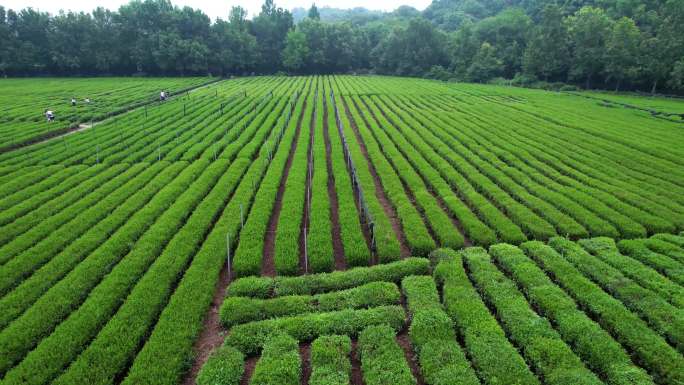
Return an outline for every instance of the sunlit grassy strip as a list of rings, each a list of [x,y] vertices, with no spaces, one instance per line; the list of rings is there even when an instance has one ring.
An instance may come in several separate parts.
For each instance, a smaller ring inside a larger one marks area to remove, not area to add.
[[[453,108],[447,108],[449,115],[453,116],[464,113],[473,118],[484,122],[488,125],[500,125],[504,121],[508,124],[512,124],[525,129],[514,132],[507,132],[508,135],[521,137],[529,139],[534,147],[540,147],[539,136],[548,137],[550,141],[550,145],[557,148],[562,152],[568,152],[567,148],[562,148],[558,146],[568,140],[560,138],[557,134],[557,128],[549,126],[548,122],[545,122],[538,119],[532,119],[524,114],[503,108],[499,108],[488,103],[484,103],[484,105],[472,106],[465,106],[458,104],[460,112],[453,114]],[[597,159],[597,155],[592,153],[582,148],[576,148],[578,144],[568,144],[574,148],[575,154],[567,154],[568,159],[577,157],[577,153],[585,154],[587,158]],[[446,104],[451,107],[456,106],[459,101],[454,99],[440,96],[436,98],[431,99],[429,103],[437,103]],[[538,127],[541,126],[549,130],[531,130],[526,127]],[[492,106],[496,111],[496,115],[491,114]],[[584,164],[588,159],[583,159],[579,161]]]
[[[27,174],[22,175],[20,178],[15,178],[0,186],[0,196],[3,197],[3,200],[15,193],[16,193],[28,187],[39,183],[45,179],[66,168],[62,165],[53,165],[55,166],[39,167]]]
[[[300,235],[302,228],[303,215],[307,197],[306,184],[308,169],[308,155],[309,151],[312,116],[315,105],[314,93],[312,89],[306,97],[303,115],[300,125],[300,131],[297,146],[292,157],[292,163],[286,180],[281,181],[285,186],[282,202],[283,209],[279,215],[275,240],[274,256],[275,269],[278,275],[295,275],[300,272],[300,253],[304,254],[304,250],[300,248]]]
[[[329,177],[328,173],[326,153],[326,146],[324,138],[324,123],[325,107],[323,101],[326,96],[321,77],[317,79],[317,97],[315,101],[315,118],[313,131],[312,158],[311,202],[310,207],[307,245],[309,269],[312,273],[332,271],[334,267],[334,256],[332,244],[332,220],[327,186]],[[353,216],[353,212],[343,212],[342,216]],[[365,240],[361,240],[365,245]]]
[[[338,220],[340,228],[340,235],[343,246],[346,265],[350,267],[369,265],[371,258],[371,254],[361,229],[361,216],[356,207],[351,179],[347,170],[345,158],[340,137],[337,129],[334,108],[334,102],[331,96],[332,87],[324,87],[325,106],[327,113],[327,122],[328,136],[330,143],[330,159],[338,205]],[[330,78],[328,76],[325,81],[329,82]]]
[[[87,231],[94,225],[105,219],[107,215],[131,195],[135,193],[135,189],[124,190],[121,186],[134,177],[145,170],[147,164],[141,164],[131,168],[123,174],[100,187],[93,195],[89,195],[81,201],[82,205],[76,205],[68,211],[49,218],[27,232],[19,236],[9,243],[0,248],[4,256],[11,259],[0,268],[0,294],[5,294],[24,279],[70,246],[70,243]],[[154,168],[149,172],[144,174],[145,176],[137,181],[132,187],[137,188],[141,187],[162,168]],[[82,255],[99,244],[89,244],[92,246],[71,256],[74,260],[78,260],[77,255]],[[73,219],[65,221],[68,217]]]
[[[373,282],[360,286],[344,290],[314,295],[300,295],[276,297],[271,299],[262,299],[247,297],[227,297],[221,306],[219,314],[222,325],[227,328],[240,324],[285,316],[290,316],[315,312],[325,312],[349,309],[366,308],[387,305],[398,305],[400,300],[400,294],[396,284],[388,282]]]
[[[230,334],[226,337],[225,344],[237,348],[247,355],[254,355],[259,354],[267,337],[274,332],[284,332],[301,342],[307,342],[312,341],[322,335],[329,335],[334,334],[347,335],[354,338],[365,328],[375,325],[389,325],[396,333],[405,325],[405,312],[401,306],[383,306],[367,309],[355,310],[351,309],[326,313],[317,313],[252,322],[232,327]]]
[[[521,349],[523,355],[538,375],[545,379],[545,384],[601,384],[600,380],[590,371],[565,343],[547,320],[534,312],[514,283],[505,277],[491,262],[490,256],[481,248],[471,248],[464,251],[463,255],[471,277],[487,302],[494,308],[503,327],[509,334],[514,343]],[[547,360],[543,357],[554,357]]]
[[[351,348],[351,341],[348,336],[333,335],[329,336],[322,336],[316,339],[311,345],[311,361],[312,371],[309,380],[309,385],[347,385],[350,383],[351,371],[351,364],[350,360]]]
[[[268,224],[275,202],[279,185],[281,181],[285,166],[289,155],[289,151],[278,151],[272,159],[263,181],[259,187],[251,210],[240,233],[240,239],[232,262],[233,270],[237,276],[257,275],[260,273],[264,246],[264,239]],[[289,105],[283,115],[290,114],[290,119],[284,131],[295,131],[303,108],[304,98],[298,97],[292,110]],[[262,158],[262,162],[268,162],[268,156]],[[286,124],[284,120],[279,124]],[[305,84],[310,84],[307,79]]]
[[[493,258],[519,286],[528,299],[542,315],[546,317],[553,323],[563,339],[574,348],[575,352],[582,358],[589,368],[593,370],[608,384],[653,384],[653,381],[647,373],[632,362],[630,357],[616,341],[598,324],[577,308],[575,301],[554,284],[519,248],[509,245],[501,244],[490,247],[490,253]]]
[[[278,333],[273,333],[266,341],[264,345],[262,355],[257,362],[254,372],[250,380],[250,385],[299,385],[302,365],[297,340],[286,334]]]
[[[163,252],[156,259],[133,289],[117,312],[100,331],[97,337],[69,368],[54,383],[70,384],[91,381],[108,383],[122,375],[128,364],[134,357],[138,347],[144,342],[145,335],[156,322],[158,316],[165,306],[179,278],[197,249],[203,241],[230,198],[238,183],[262,144],[276,124],[272,122],[259,127],[254,140],[256,145],[244,146],[239,158],[215,180],[207,182],[200,180],[192,186],[198,190],[205,189],[201,194],[211,190],[192,211],[192,215],[184,221],[183,227],[178,231]],[[273,109],[272,114],[275,120],[280,114],[278,109]],[[82,324],[77,328],[82,330],[86,328]],[[89,318],[95,318],[92,314]]]
[[[680,188],[663,181],[648,174],[644,174],[630,169],[621,164],[603,157],[579,147],[574,143],[566,141],[561,141],[538,130],[531,132],[524,130],[509,133],[509,142],[519,144],[515,147],[519,149],[525,148],[533,150],[526,159],[538,159],[561,172],[595,188],[603,189],[633,204],[651,212],[655,206],[661,205],[681,213],[682,207],[678,200],[678,192]],[[660,210],[652,212],[664,218],[671,218],[671,214],[665,215]],[[638,197],[648,197],[651,203],[647,203],[644,199]],[[545,138],[543,145],[539,143],[539,138]],[[619,172],[620,178],[614,178],[615,172]],[[616,188],[607,189],[610,184]],[[625,178],[629,178],[629,182],[625,182]],[[662,196],[668,197],[665,201]]]
[[[518,351],[508,340],[505,334],[495,317],[491,314],[477,291],[470,282],[463,267],[462,257],[460,253],[447,249],[441,249],[433,252],[431,256],[439,261],[434,271],[434,275],[437,285],[441,286],[443,294],[443,302],[446,312],[454,323],[458,334],[463,338],[465,349],[471,359],[473,366],[484,384],[494,385],[502,383],[516,383],[520,385],[536,385],[540,383]]]
[[[34,209],[49,200],[65,193],[75,186],[93,176],[97,170],[82,165],[67,167],[39,183],[24,189],[16,193],[6,197],[0,201],[0,225],[4,225],[11,222]]]
[[[36,226],[43,221],[62,212],[107,182],[131,167],[122,164],[111,167],[101,166],[96,166],[92,168],[93,176],[82,182],[61,195],[41,205],[35,209],[24,215],[13,220],[0,228],[0,245],[3,245],[27,231]]]
[[[539,172],[521,161],[514,155],[526,150],[511,146],[507,142],[487,133],[485,129],[472,130],[462,120],[456,121],[450,120],[442,115],[442,120],[448,124],[459,124],[460,129],[457,134],[471,135],[461,142],[468,146],[485,161],[480,161],[480,167],[489,170],[490,174],[501,175],[501,171],[515,181],[504,185],[509,191],[516,191],[515,183],[519,184],[533,194],[543,199],[547,205],[552,204],[558,209],[580,222],[593,234],[604,234],[618,236],[617,230],[610,224],[571,199],[560,193],[548,188],[546,184],[554,184],[550,181],[545,181]],[[563,226],[558,228],[561,233],[576,238],[588,235],[584,229],[580,228]],[[497,153],[497,157],[492,156],[486,148],[491,148]],[[536,203],[537,210],[542,210],[545,203]],[[528,154],[521,159],[527,160],[532,159],[532,155]],[[544,210],[544,215],[550,216],[553,212]],[[468,144],[473,141],[478,144],[476,148]],[[494,169],[490,164],[496,164],[500,171]],[[508,151],[498,150],[505,147]],[[508,166],[515,164],[516,168]]]
[[[0,324],[3,328],[27,309],[46,291],[59,281],[85,258],[90,252],[106,242],[109,237],[156,194],[162,187],[171,182],[186,165],[182,164],[175,164],[168,167],[164,165],[156,166],[150,166],[146,172],[122,186],[113,196],[122,195],[125,200],[104,220],[90,229],[81,237],[72,243],[62,252],[58,254],[49,262],[39,269],[0,300],[0,304],[5,310],[0,316]],[[127,251],[127,246],[123,244],[118,250],[110,250],[114,252],[123,253]]]
[[[482,220],[494,230],[500,240],[516,243],[525,240],[525,236],[521,229],[507,217],[475,188],[473,184],[460,173],[459,169],[453,166],[461,161],[453,151],[445,146],[441,140],[435,136],[431,129],[419,128],[420,136],[415,133],[418,126],[414,126],[412,131],[408,127],[398,126],[406,138],[420,153],[425,155],[430,163],[450,185],[454,191],[458,192],[471,209],[480,215]],[[491,240],[489,235],[477,243],[492,244],[495,240]],[[471,229],[468,235],[477,240],[479,236],[475,235],[475,229]],[[467,225],[472,221],[466,221],[463,226]]]
[[[605,292],[597,285],[580,273],[571,263],[567,261],[551,247],[537,241],[524,243],[521,247],[545,272],[575,300],[586,313],[594,319],[619,342],[626,347],[639,365],[644,368],[653,376],[657,383],[664,384],[674,384],[684,382],[684,360],[680,354],[636,315],[628,310],[622,303]]]
[[[625,130],[625,125],[616,125],[614,121],[608,122],[603,122],[600,114],[593,114],[592,123],[599,122],[598,124],[588,124],[585,116],[572,109],[560,109],[552,103],[545,102],[544,98],[539,98],[543,105],[533,107],[533,114],[539,118],[553,122],[562,121],[564,125],[571,128],[587,137],[596,138],[591,144],[595,146],[600,146],[606,149],[610,148],[627,154],[635,159],[640,158],[651,164],[660,164],[664,169],[671,168],[676,169],[681,168],[682,160],[675,155],[665,151],[660,151],[654,147],[663,144],[658,142],[647,139],[648,133],[644,134],[640,127],[632,130]],[[684,177],[681,172],[675,171],[671,178]],[[590,103],[578,105],[578,106],[594,106]],[[616,114],[610,114],[611,120],[614,120],[614,116],[620,116]],[[635,134],[639,134],[639,139],[635,139]],[[522,110],[527,106],[517,107]]]
[[[653,190],[660,194],[664,193],[677,201],[682,202],[671,191],[681,190],[680,186],[674,186],[666,182],[670,187],[665,190],[657,187],[663,185],[663,181],[652,177],[650,172],[645,175],[625,167],[625,160],[610,160],[605,158],[604,153],[593,148],[589,149],[581,147],[586,140],[581,138],[560,138],[554,134],[558,131],[554,125],[547,132],[537,129],[532,132],[528,130],[518,130],[508,134],[521,138],[526,144],[517,148],[534,148],[540,151],[532,151],[533,158],[538,157],[550,166],[558,168],[563,173],[575,176],[579,175],[575,169],[592,176],[583,178],[582,183],[605,189],[607,185],[598,183],[591,178],[596,177],[609,181],[613,184],[617,183],[619,188],[606,191],[611,195],[624,196],[630,204],[649,211],[653,210],[654,205],[663,205],[662,199],[651,197],[651,204],[647,206],[637,197],[645,194],[650,195]],[[617,169],[637,179],[648,180],[647,184],[640,184],[640,189],[634,191],[634,186],[629,185],[625,187],[624,182],[617,181],[613,176]],[[532,121],[525,120],[521,114],[502,112],[508,121],[518,122],[525,127],[548,127],[545,122],[536,120]],[[622,193],[623,189],[632,190],[636,195],[626,195]],[[539,142],[540,137],[549,138],[542,146]],[[559,168],[562,164],[570,162],[570,167]],[[611,148],[608,152],[613,153],[617,149]],[[681,212],[681,203],[677,206]],[[671,190],[672,186],[676,190]],[[582,158],[577,157],[581,154]]]
[[[360,139],[355,136],[347,136],[347,141],[355,143],[360,140],[357,145],[365,144],[369,165],[375,169],[387,198],[395,210],[401,224],[401,228],[412,255],[425,256],[435,247],[435,243],[427,229],[419,212],[410,200],[398,175],[384,156],[378,143],[372,138],[370,131],[375,124],[370,115],[364,116],[363,111],[357,108],[359,101],[354,98],[345,97],[338,108],[345,105],[356,125]],[[357,163],[360,169],[364,163]]]
[[[525,154],[520,158],[536,167],[544,175],[543,179],[536,175],[535,179],[539,179],[540,183],[548,185],[572,198],[578,202],[592,202],[583,204],[604,218],[614,222],[624,236],[643,236],[647,228],[650,232],[667,231],[674,231],[674,224],[663,219],[646,212],[632,204],[627,204],[612,195],[616,191],[622,191],[617,189],[613,189],[607,192],[594,188],[565,175],[566,170],[556,171],[550,166],[558,164],[560,160],[547,157],[545,164],[534,159],[543,155],[536,152],[533,156],[522,147],[518,146],[514,147],[509,143],[503,141],[499,138],[494,138],[503,146],[513,147],[512,152],[517,153],[521,152]],[[631,197],[634,202],[644,200]],[[549,183],[550,179],[557,183]],[[635,226],[634,222],[638,222],[639,226]]]
[[[412,320],[409,330],[409,335],[412,345],[418,356],[422,374],[427,384],[476,384],[480,383],[470,363],[456,341],[456,336],[453,329],[453,322],[444,311],[440,302],[435,282],[431,276],[410,276],[402,279],[402,290],[406,297]]]
[[[373,178],[367,165],[367,161],[361,152],[354,138],[354,133],[352,128],[350,119],[345,112],[344,103],[336,91],[333,98],[334,106],[337,110],[341,127],[341,132],[344,136],[351,160],[355,166],[355,170],[350,170],[355,174],[358,181],[360,190],[363,191],[364,201],[358,203],[362,205],[365,204],[372,217],[373,232],[376,251],[380,263],[385,263],[399,259],[401,252],[399,241],[392,228],[391,223],[377,197]],[[346,143],[342,142],[343,147]],[[333,90],[337,89],[333,86]],[[338,135],[340,131],[338,128]]]
[[[554,192],[548,191],[545,187],[531,182],[530,177],[520,177],[516,178],[516,174],[510,175],[511,171],[517,171],[501,164],[501,161],[491,154],[488,149],[492,146],[482,145],[476,141],[472,145],[471,140],[462,140],[460,146],[461,152],[471,164],[494,181],[514,198],[525,205],[553,225],[558,233],[569,234],[574,237],[587,236],[587,231],[569,215],[563,212],[563,206],[555,207],[551,204],[557,197]],[[458,134],[465,134],[468,130],[459,123]],[[411,121],[412,117],[404,115],[404,119]],[[392,105],[393,99],[386,103]],[[538,195],[545,199],[540,199]],[[498,168],[493,166],[497,164]]]
[[[674,346],[681,351],[684,347],[684,312],[671,305],[652,291],[643,288],[632,280],[626,277],[616,269],[592,256],[575,243],[563,238],[554,238],[548,243],[587,276],[597,283],[605,290],[623,302],[626,306],[639,315],[650,324],[652,328],[666,338]]]
[[[429,192],[423,180],[405,157],[405,152],[401,152],[392,140],[394,136],[391,124],[373,103],[368,104],[365,100],[358,98],[356,104],[371,123],[370,128],[374,138],[368,138],[378,142],[379,146],[387,159],[393,165],[394,169],[403,182],[412,193],[417,207],[422,213],[441,246],[456,248],[463,247],[464,239],[449,217],[442,209],[433,195]]]
[[[617,245],[621,253],[629,256],[651,267],[657,271],[680,285],[684,285],[684,266],[677,261],[670,257],[653,251],[649,249],[644,240],[621,240]]]
[[[360,333],[358,345],[363,379],[365,385],[383,385],[389,383],[397,385],[416,385],[416,380],[413,376],[405,358],[404,353],[396,341],[395,336],[396,331],[392,327],[381,324],[366,328]]]
[[[196,378],[196,385],[239,385],[245,368],[244,355],[236,349],[228,346],[223,346],[213,352],[201,369]]]
[[[267,298],[291,295],[311,295],[333,291],[348,289],[368,283],[381,281],[399,283],[401,279],[409,275],[421,275],[429,273],[429,260],[422,258],[407,258],[402,260],[386,264],[382,264],[369,267],[359,267],[344,271],[336,271],[329,273],[322,273],[296,277],[249,277],[236,280],[227,288],[227,295],[260,298]]]
[[[684,308],[684,287],[673,282],[653,269],[647,266],[635,259],[620,254],[613,239],[609,238],[594,238],[582,240],[578,242],[583,248],[618,270],[623,274],[636,282],[643,287],[656,293],[668,302],[681,309]]]
[[[609,159],[601,155],[605,153],[593,148],[585,148],[578,137],[576,143],[572,140],[560,140],[554,135],[555,127],[548,134],[537,130],[533,133],[525,131],[510,134],[515,135],[528,135],[524,138],[532,148],[542,148],[538,142],[540,137],[550,138],[548,145],[544,147],[542,153],[549,151],[553,148],[555,153],[564,155],[557,158],[563,161],[572,161],[570,166],[600,180],[604,180],[615,174],[615,170],[619,170],[620,174],[642,182],[642,186],[647,186],[651,188],[632,191],[640,195],[645,191],[653,191],[659,194],[664,194],[679,202],[679,207],[681,211],[681,199],[677,199],[677,192],[681,193],[682,187],[674,184],[657,176],[659,171],[653,168],[646,170],[640,167],[636,168],[630,168],[632,162],[628,159]],[[616,178],[611,178],[611,183],[617,183]],[[657,199],[653,199],[657,203],[661,202]],[[612,148],[611,153],[616,150]],[[544,121],[539,123],[544,125]]]
[[[470,155],[459,142],[455,142],[461,149],[460,153],[467,160],[490,178],[514,198],[532,210],[536,214],[554,224],[558,231],[564,234],[587,234],[582,226],[577,223],[572,219],[549,204],[530,194],[490,165],[477,159],[480,154],[480,150],[487,150],[483,148],[479,148]],[[401,108],[396,108],[393,99],[383,98],[372,95],[371,99],[385,110],[395,125],[399,126],[409,124],[415,129],[426,130],[424,129],[435,130],[438,125],[425,126],[428,122],[421,123],[414,119],[415,115],[410,115],[403,112]],[[533,229],[532,236],[542,238],[555,234],[555,230],[542,222],[536,225]],[[507,210],[511,209],[511,205],[506,205]],[[461,128],[459,124],[459,133]]]
[[[102,262],[110,264],[111,271],[97,271],[95,266],[91,266],[92,272],[88,278],[92,283],[84,283],[71,282],[71,287],[83,287],[88,295],[84,302],[76,309],[84,293],[74,293],[73,288],[62,293],[61,299],[64,310],[51,311],[45,308],[42,316],[57,320],[63,319],[65,311],[75,309],[50,335],[39,343],[13,371],[17,372],[18,378],[30,376],[32,383],[45,383],[50,381],[72,362],[76,356],[86,348],[92,339],[126,298],[124,309],[134,295],[135,291],[125,298],[136,283],[148,270],[154,272],[159,264],[164,262],[164,258],[158,256],[181,227],[188,213],[192,211],[219,177],[225,173],[228,164],[217,162],[210,165],[198,163],[197,167],[191,166],[182,173],[180,177],[188,177],[195,182],[184,186],[183,191],[170,206],[168,201],[164,202],[169,207],[144,233],[135,243],[130,252],[118,262],[101,258]],[[33,306],[32,310],[40,307],[41,301],[49,297],[59,284]],[[42,333],[48,332],[52,322],[44,322]],[[87,349],[71,367],[69,374],[78,362],[86,357]],[[132,324],[118,331],[126,330],[136,325]],[[68,276],[59,283],[70,281]],[[114,349],[105,356],[110,357]],[[176,260],[182,261],[182,254]],[[81,264],[75,271],[85,266]],[[87,293],[89,286],[94,288]],[[160,282],[164,276],[159,274]],[[98,267],[104,270],[107,266]],[[88,264],[89,258],[83,263]],[[151,291],[150,298],[154,298]]]
[[[187,168],[171,183],[166,185],[143,209],[139,211],[103,243],[63,279],[48,291],[25,312],[0,333],[0,349],[1,353],[0,370],[3,373],[30,350],[76,307],[87,297],[90,291],[113,266],[130,250],[129,243],[134,242],[145,233],[148,240],[157,234],[146,230],[157,222],[155,228],[168,224],[156,219],[169,207],[169,202],[174,200],[193,183],[197,181],[197,173],[206,167],[206,164],[196,163]],[[134,247],[131,251],[138,255],[148,255],[163,246],[161,240],[157,238],[151,247]],[[29,366],[30,359],[23,362]],[[34,350],[35,355],[39,350]]]
[[[486,175],[488,170],[481,170],[477,168],[477,156],[461,144],[451,129],[438,120],[434,116],[417,112],[414,116],[423,127],[423,130],[430,129],[439,140],[433,146],[446,146],[451,149],[453,153],[451,162],[453,166],[469,179],[471,183],[479,189],[523,230],[527,236],[539,239],[546,239],[556,234],[555,228],[548,222],[525,205],[518,202],[509,193],[511,191],[500,187]],[[500,184],[505,185],[514,183],[501,175],[498,175]],[[526,201],[527,195],[519,195],[516,197],[529,206],[530,202]],[[542,212],[538,207],[537,211]]]
[[[612,209],[601,202],[582,192],[572,188],[560,185],[538,172],[534,172],[528,175],[531,176],[540,184],[551,188],[560,194],[566,195],[569,199],[565,199],[561,202],[556,203],[559,208],[566,207],[573,208],[567,211],[571,213],[576,210],[577,204],[572,202],[579,202],[593,211],[601,214],[601,217],[608,219],[618,225],[621,231],[625,234],[637,236],[646,232],[644,227],[625,216]],[[613,230],[610,226],[606,227],[603,223],[594,223],[590,215],[584,214],[584,219],[585,225],[595,227],[603,225],[608,230]],[[456,119],[452,118],[446,126],[453,124],[463,125],[468,126],[462,118]],[[438,115],[443,117],[448,114],[443,113],[438,114],[433,114],[433,119],[438,119]],[[456,137],[461,132],[451,129],[451,135]],[[479,126],[478,132],[488,128],[488,126]],[[618,236],[618,233],[609,233],[605,235]],[[557,202],[559,198],[550,199],[551,202]],[[523,159],[527,160],[532,159],[529,156]],[[519,152],[515,148],[512,153]],[[541,240],[546,238],[537,237]],[[464,141],[469,142],[471,138]],[[495,147],[501,146],[498,143]],[[569,203],[571,206],[564,206]],[[492,124],[501,124],[499,123],[489,123]],[[501,145],[508,146],[505,143]],[[502,156],[510,156],[510,154]]]
[[[167,384],[180,382],[183,374],[193,360],[193,344],[203,327],[202,321],[211,302],[220,270],[225,263],[226,253],[226,234],[230,234],[231,248],[235,245],[240,228],[239,215],[242,204],[245,210],[249,210],[254,196],[269,165],[259,160],[267,156],[267,149],[271,148],[278,139],[278,132],[272,131],[270,139],[261,147],[257,160],[253,162],[237,188],[234,197],[228,204],[182,278],[142,349],[135,358],[123,383],[128,384]],[[290,148],[294,135],[294,129],[285,132],[279,146],[281,152]],[[285,118],[281,116],[275,127],[281,127]],[[255,146],[255,142],[250,142],[247,146]],[[299,84],[293,81],[292,85]]]
[[[454,192],[448,183],[444,180],[440,174],[425,158],[438,162],[434,152],[421,146],[422,143],[413,141],[413,144],[407,141],[405,137],[397,133],[396,127],[406,128],[402,120],[398,119],[394,112],[385,105],[376,103],[383,111],[393,124],[385,127],[390,137],[405,156],[407,160],[421,176],[426,184],[440,197],[451,214],[459,220],[469,238],[477,245],[487,245],[496,242],[496,234],[481,221]],[[405,135],[417,135],[409,130]]]

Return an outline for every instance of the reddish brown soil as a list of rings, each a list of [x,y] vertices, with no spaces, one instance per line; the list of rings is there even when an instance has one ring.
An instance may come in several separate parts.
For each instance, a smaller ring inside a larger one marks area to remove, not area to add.
[[[409,249],[402,229],[395,211],[385,194],[380,179],[374,166],[370,161],[365,144],[362,139],[355,121],[352,116],[346,99],[343,99],[344,108],[350,122],[357,141],[359,144],[361,152],[365,158],[374,181],[376,198],[378,199],[391,223],[393,230],[399,241],[401,250],[402,257],[407,257],[411,254]]]
[[[202,331],[194,347],[194,351],[197,352],[196,358],[184,381],[184,385],[194,385],[197,374],[209,357],[211,353],[223,343],[224,339],[219,320],[219,309],[223,301],[225,295],[225,291],[231,280],[228,273],[227,265],[224,265],[220,273],[219,280],[216,287],[210,308],[204,318],[203,327]]]
[[[258,357],[251,357],[246,359],[244,372],[240,382],[240,385],[248,385],[251,378],[254,372],[254,370],[258,360]]]
[[[276,197],[276,201],[269,221],[267,230],[264,241],[264,248],[262,258],[262,276],[276,276],[274,257],[274,250],[276,233],[281,209],[285,186],[293,160],[293,157],[296,150],[301,129],[301,125],[303,114],[307,104],[305,100],[300,114],[296,128],[295,136],[293,140]]]
[[[306,343],[304,344],[300,344],[300,357],[302,364],[302,371],[301,384],[304,385],[308,384],[311,373],[312,368],[311,367],[311,349],[310,344]]]
[[[415,355],[412,349],[407,332],[404,331],[397,336],[397,342],[403,350],[407,362],[415,379],[416,379],[417,385],[426,385],[420,371],[418,363],[416,361]]]
[[[333,245],[333,251],[335,263],[335,270],[346,270],[346,261],[344,257],[344,253],[342,241],[340,236],[341,232],[339,221],[339,207],[336,190],[334,177],[331,160],[331,146],[329,134],[327,100],[327,98],[324,98],[324,115],[323,120],[324,124],[323,128],[324,138],[326,149],[326,163],[328,175],[328,179],[327,186],[330,205],[330,216],[332,223],[331,229]]]
[[[351,385],[364,385],[362,373],[360,358],[358,348],[358,344],[357,340],[352,340],[351,361],[352,366],[351,377]]]

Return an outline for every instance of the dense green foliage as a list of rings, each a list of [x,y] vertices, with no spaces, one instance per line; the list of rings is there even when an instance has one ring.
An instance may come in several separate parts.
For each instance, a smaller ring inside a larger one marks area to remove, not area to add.
[[[543,0],[435,0],[422,13],[405,5],[390,13],[371,12],[361,9],[346,11],[325,8],[321,13],[314,5],[305,18],[301,9],[291,12],[277,7],[272,0],[265,0],[260,13],[249,20],[243,7],[233,7],[228,15],[213,22],[198,9],[176,7],[168,0],[133,1],[115,11],[99,8],[91,13],[67,13],[54,16],[28,8],[20,11],[0,9],[0,72],[12,75],[35,74],[218,74],[271,73],[282,70],[298,73],[335,73],[358,71],[482,82],[497,78],[512,79],[516,84],[559,87],[552,82],[571,82],[589,87],[681,90],[684,85],[684,46],[681,37],[684,33],[684,5],[678,0],[595,1],[585,0],[562,2]]]
[[[682,105],[673,99],[577,92],[559,93],[490,85],[458,84],[416,79],[344,75],[305,77],[249,77],[226,80],[106,119],[95,127],[0,154],[0,385],[80,384],[167,385],[196,380],[200,383],[300,383],[312,368],[311,383],[329,385],[365,379],[365,383],[483,384],[682,384],[684,333],[684,155],[681,124],[667,114]],[[30,89],[41,79],[11,80]]]

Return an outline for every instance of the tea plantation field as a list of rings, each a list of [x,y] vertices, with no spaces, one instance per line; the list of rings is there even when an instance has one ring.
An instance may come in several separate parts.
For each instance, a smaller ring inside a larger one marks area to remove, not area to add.
[[[279,384],[431,384],[684,384],[684,125],[678,120],[684,101],[598,93],[560,93],[506,87],[375,76],[263,77],[220,80],[209,78],[157,79],[0,79],[2,94],[4,114],[0,126],[0,369],[0,385],[37,384]],[[57,122],[43,123],[41,97],[61,103]],[[67,104],[75,92],[92,97],[91,106]],[[164,102],[157,101],[160,88],[176,95]],[[31,86],[45,93],[24,95]]]

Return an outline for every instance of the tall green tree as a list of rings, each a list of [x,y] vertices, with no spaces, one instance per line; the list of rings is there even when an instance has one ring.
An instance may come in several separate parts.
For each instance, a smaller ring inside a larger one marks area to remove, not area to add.
[[[636,79],[638,75],[639,69],[638,63],[639,49],[641,41],[641,33],[631,18],[623,17],[614,24],[607,42],[606,57],[606,72],[607,78],[616,81],[616,91],[620,89],[620,85],[626,80],[632,81]]]
[[[523,71],[527,74],[536,76],[547,81],[551,78],[556,78],[561,76],[567,70],[569,53],[568,44],[568,34],[566,26],[563,22],[563,17],[560,8],[554,4],[550,4],[545,6],[541,14],[539,23],[533,29],[523,57]]]
[[[320,14],[317,7],[316,6],[314,2],[308,12],[308,18],[314,20],[320,20]]]
[[[259,15],[252,20],[251,27],[251,32],[255,36],[259,48],[260,58],[258,69],[263,72],[273,72],[283,67],[280,59],[286,43],[286,37],[288,33],[293,26],[293,20],[290,12],[276,6],[272,0],[265,0]]]
[[[288,70],[295,73],[299,72],[303,69],[307,59],[308,51],[306,37],[304,33],[293,29],[288,32],[285,47],[282,53],[282,58],[283,66]]]
[[[498,56],[496,52],[496,48],[487,42],[483,42],[467,71],[467,76],[468,80],[478,82],[486,81],[501,75],[504,69],[504,63]]]
[[[586,88],[590,88],[592,84],[592,79],[603,71],[605,67],[605,56],[606,44],[611,28],[611,21],[602,9],[588,6],[582,8],[572,16],[567,18],[568,27],[573,51],[572,60],[572,68],[569,74],[576,79],[585,79]]]

